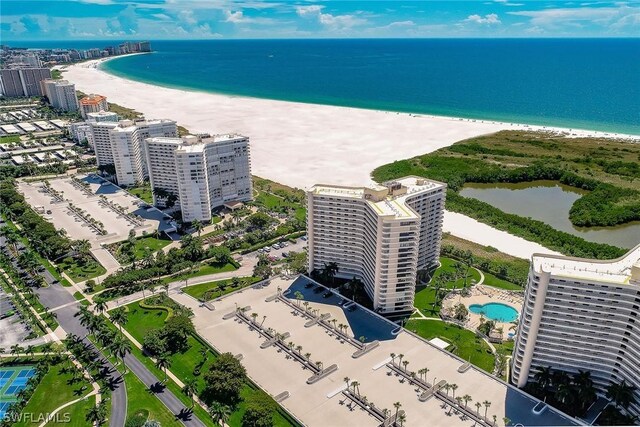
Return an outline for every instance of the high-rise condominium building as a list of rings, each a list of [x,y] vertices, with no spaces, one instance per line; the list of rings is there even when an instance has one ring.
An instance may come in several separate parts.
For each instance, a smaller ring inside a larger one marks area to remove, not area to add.
[[[75,89],[75,85],[65,80],[46,79],[42,81],[42,85],[46,97],[53,108],[64,111],[77,111],[79,107]]]
[[[148,175],[143,142],[145,138],[154,137],[177,137],[177,126],[175,121],[167,120],[154,120],[133,122],[129,120],[123,120],[116,123],[107,121],[94,122],[90,121],[93,132],[93,144],[98,166],[114,164],[118,184],[124,186],[133,185],[144,180]]]
[[[49,68],[15,68],[11,69],[0,69],[0,90],[2,94],[7,97],[45,96],[44,90],[41,84],[43,80],[51,78],[51,72]]]
[[[640,245],[621,258],[609,261],[591,260],[568,257],[536,254],[532,258],[526,291],[514,353],[512,371],[512,381],[521,388],[543,367],[576,373],[580,370],[589,371],[596,386],[603,392],[609,384],[623,381],[635,387],[636,403],[629,408],[633,414],[640,415]]]
[[[111,150],[115,167],[117,180],[119,185],[127,186],[142,182],[148,175],[143,142],[145,138],[154,137],[166,137],[177,136],[177,126],[175,121],[167,120],[154,120],[139,122],[125,120],[119,122],[118,126],[110,130],[110,136]]]
[[[207,221],[211,219],[213,209],[231,201],[249,201],[252,197],[252,186],[250,164],[249,138],[239,135],[216,135],[214,136],[190,136],[182,138],[149,138],[145,140],[145,150],[151,185],[154,190],[160,189],[178,196],[178,203],[181,209],[183,220],[188,222],[196,220]],[[154,203],[164,206],[165,200],[154,195]]]
[[[84,97],[79,101],[81,116],[86,119],[88,117],[87,114],[92,113],[98,113],[102,111],[108,111],[108,105],[106,96],[92,94]]]
[[[348,279],[355,277],[361,280],[377,311],[386,314],[407,312],[413,309],[417,270],[434,266],[439,258],[446,184],[411,176],[370,188],[315,185],[307,192],[308,200],[307,224],[308,238],[309,271],[320,270],[328,263],[335,262],[339,268],[337,276]]]

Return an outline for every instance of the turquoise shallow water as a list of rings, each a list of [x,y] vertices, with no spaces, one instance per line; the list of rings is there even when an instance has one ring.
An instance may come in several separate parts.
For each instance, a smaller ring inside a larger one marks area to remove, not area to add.
[[[103,65],[104,70],[123,77],[169,87],[283,100],[524,123],[625,133],[640,135],[640,39],[397,39],[261,40],[152,41],[153,54],[118,58]],[[112,41],[12,42],[16,46],[47,48],[57,47],[86,48],[118,44]]]
[[[517,319],[519,312],[512,307],[501,303],[489,303],[483,305],[473,304],[469,306],[469,310],[473,313],[482,315],[491,320],[508,323]]]
[[[104,70],[120,76],[166,86],[265,98],[441,115],[640,134],[640,39],[450,39],[376,40],[268,40],[162,41],[152,42],[154,53],[116,59],[103,65]]]

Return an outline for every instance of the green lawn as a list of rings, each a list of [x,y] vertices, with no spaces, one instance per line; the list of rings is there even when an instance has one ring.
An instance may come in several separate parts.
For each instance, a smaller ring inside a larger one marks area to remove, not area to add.
[[[148,420],[155,420],[160,422],[163,427],[178,426],[182,425],[166,407],[131,371],[124,375],[127,393],[127,419],[143,414],[146,415]]]
[[[90,396],[90,397],[81,401],[77,402],[70,406],[63,409],[59,414],[60,414],[45,425],[45,427],[64,426],[72,427],[79,426],[84,426],[88,424],[86,420],[86,415],[91,408],[95,405],[95,396]],[[67,419],[71,421],[66,422]]]
[[[20,142],[20,137],[16,135],[7,135],[5,136],[0,136],[0,144],[7,144]]]
[[[262,205],[269,209],[276,209],[283,206],[289,207],[295,209],[295,217],[301,221],[304,221],[306,216],[306,209],[303,205],[296,203],[286,201],[282,198],[278,196],[268,192],[263,191],[259,191],[258,195],[255,199],[255,203]]]
[[[106,273],[106,269],[97,261],[91,257],[90,259],[84,262],[84,264],[80,264],[77,259],[73,258],[70,262],[67,258],[58,264],[60,270],[67,274],[74,282],[80,282],[95,278]]]
[[[135,254],[138,259],[142,259],[145,254],[145,250],[148,249],[152,251],[150,252],[155,252],[163,248],[172,242],[169,240],[160,239],[153,237],[149,236],[147,237],[142,237],[135,240]]]
[[[428,285],[424,286],[417,286],[415,295],[414,306],[422,311],[426,315],[431,315],[436,316],[440,310],[440,304],[436,304],[435,308],[433,304],[435,300],[436,291],[433,286],[438,277],[445,272],[453,273],[455,271],[454,266],[457,261],[446,257],[440,257],[441,266],[437,269]],[[471,285],[472,281],[478,282],[480,279],[480,275],[477,270],[470,268],[467,274],[467,286]],[[451,289],[462,288],[465,282],[464,277],[455,281],[445,283],[444,288]]]
[[[184,292],[199,300],[201,300],[206,292],[210,290],[216,290],[216,291],[212,299],[222,296],[247,286],[249,286],[261,280],[259,277],[239,277],[240,282],[238,287],[232,287],[233,279],[227,279],[216,281],[190,286],[183,288]],[[224,287],[223,291],[220,289]]]
[[[126,188],[128,192],[137,197],[150,204],[154,203],[153,202],[153,196],[151,188],[149,185],[144,185],[142,186]]]
[[[139,302],[134,302],[126,306],[128,310],[127,315],[127,321],[124,327],[132,336],[142,344],[144,340],[144,336],[149,330],[161,328],[163,326],[168,314],[167,310],[160,308],[149,309],[141,307]],[[148,296],[152,295],[149,291]]]
[[[67,402],[74,400],[87,394],[92,390],[89,383],[84,379],[74,383],[70,383],[73,377],[71,373],[64,371],[65,362],[56,365],[52,366],[39,383],[29,401],[23,410],[23,413],[30,413],[34,415],[30,420],[23,420],[15,425],[16,427],[29,426],[36,426],[41,423],[37,422],[38,414],[46,414],[50,413],[58,407]]]
[[[194,270],[190,273],[185,273],[178,276],[168,277],[161,280],[161,284],[173,282],[179,280],[183,280],[189,278],[198,277],[211,274],[216,274],[218,273],[235,271],[237,268],[234,264],[229,263],[222,265],[217,265],[205,264]]]
[[[485,278],[483,284],[485,285],[503,289],[508,290],[522,291],[524,289],[517,285],[502,279],[501,279],[490,273],[483,272]]]
[[[476,337],[474,333],[461,327],[438,320],[409,320],[406,325],[405,328],[415,333],[428,340],[438,337],[452,344],[448,349],[461,358],[470,362],[480,368],[488,372],[493,372],[495,358],[487,344],[481,339]]]

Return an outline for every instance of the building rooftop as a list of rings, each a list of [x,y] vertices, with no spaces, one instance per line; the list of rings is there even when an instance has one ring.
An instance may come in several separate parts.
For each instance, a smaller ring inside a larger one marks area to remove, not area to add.
[[[187,153],[193,153],[202,152],[207,145],[236,141],[247,139],[247,137],[239,134],[221,134],[219,135],[201,135],[197,136],[189,135],[182,138],[182,145],[176,150]]]
[[[574,279],[581,281],[593,281],[614,284],[627,284],[632,283],[640,285],[640,244],[621,257],[613,260],[596,260],[580,258],[540,254],[533,254],[532,259],[533,267],[536,272],[548,272],[552,275]]]
[[[320,184],[311,187],[310,192],[317,195],[323,195],[346,198],[361,199],[371,206],[380,216],[394,216],[397,218],[417,218],[418,216],[413,210],[406,205],[406,199],[418,193],[429,191],[440,188],[444,188],[447,186],[442,183],[415,176],[408,176],[406,177],[379,185],[374,185],[367,187],[353,187],[326,185]]]
[[[101,95],[92,94],[87,96],[86,96],[81,99],[79,101],[81,105],[97,105],[103,101],[106,100],[106,97]]]

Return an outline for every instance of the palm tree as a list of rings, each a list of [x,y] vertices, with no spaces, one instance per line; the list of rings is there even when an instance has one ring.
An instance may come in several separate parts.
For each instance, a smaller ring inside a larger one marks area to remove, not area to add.
[[[201,234],[201,232],[204,228],[204,226],[202,222],[197,219],[192,222],[192,226],[196,231],[198,235],[198,238],[200,238]]]
[[[169,355],[166,353],[162,353],[156,357],[156,367],[164,371],[165,376],[163,382],[163,383],[166,382],[168,377],[167,372],[171,365],[171,360],[169,359]]]
[[[456,383],[450,385],[452,391],[452,395],[455,400],[455,391],[457,390],[458,386],[459,385],[455,384]]]
[[[479,410],[482,405],[482,403],[478,402],[475,403],[475,405],[477,410],[477,414],[479,417]]]
[[[497,417],[494,413],[494,415],[492,415],[492,422],[495,427],[497,424]]]
[[[399,402],[395,402],[393,405],[395,409],[395,417],[397,420],[399,410],[402,406],[403,405]]]
[[[391,354],[390,352],[391,362],[393,366],[395,363],[396,354],[392,352]]]
[[[15,344],[10,347],[10,351],[11,355],[14,355],[19,354],[23,352],[23,349],[19,344]]]
[[[614,401],[616,407],[628,408],[631,403],[635,403],[635,398],[634,393],[636,388],[632,385],[627,385],[626,380],[622,380],[619,384],[613,383],[607,387],[606,397]]]
[[[228,421],[231,414],[231,410],[228,406],[216,401],[214,401],[210,406],[208,411],[214,422],[219,425],[225,425]]]
[[[194,397],[197,392],[197,389],[196,382],[195,378],[191,378],[185,382],[185,384],[182,389],[183,393],[188,396],[191,400],[191,408],[193,408],[195,404],[195,400]]]
[[[461,398],[464,400],[465,404],[465,408],[467,408],[469,402],[472,401],[472,397],[470,395],[466,394]]]
[[[118,335],[112,342],[109,346],[109,349],[116,358],[116,361],[119,357],[123,363],[125,367],[125,374],[127,371],[126,364],[124,364],[124,357],[131,352],[131,343],[126,339],[122,336]]]
[[[511,421],[508,417],[503,417],[502,420],[505,427],[509,425]]]
[[[128,317],[126,309],[123,307],[118,307],[112,311],[110,315],[111,319],[114,323],[118,324],[120,331],[122,331],[122,325],[126,323],[127,321],[127,317]]]
[[[406,415],[404,412],[398,416],[398,419],[400,423],[400,427],[402,427],[404,423],[406,420]]]
[[[357,381],[353,381],[351,384],[352,388],[353,386],[354,394],[355,392],[358,396],[360,395],[359,388],[360,383]]]
[[[459,396],[455,398],[456,401],[459,407],[460,406],[461,408],[462,404],[463,398]]]
[[[548,367],[541,367],[539,371],[534,375],[534,379],[539,386],[543,390],[547,389],[551,383],[551,379],[552,373],[551,369]]]
[[[350,378],[348,377],[344,377],[343,379],[345,382],[348,390],[349,386]]]
[[[491,406],[491,402],[487,400],[486,400],[481,403],[484,405],[485,409],[484,413],[484,417],[486,420],[488,408]]]
[[[402,362],[402,363],[405,373],[407,372],[407,366],[409,363],[410,362],[406,360]]]
[[[96,298],[94,301],[94,307],[96,311],[100,314],[102,314],[107,310],[108,306],[106,300],[102,298]]]
[[[104,404],[105,401],[103,399],[98,405],[94,406],[87,412],[86,416],[86,420],[92,423],[92,424],[100,426],[105,422],[107,414],[106,407]]]
[[[33,356],[34,352],[34,346],[32,345],[28,345],[25,350],[25,353],[31,356]]]
[[[300,301],[304,299],[304,295],[299,291],[296,291],[294,294],[295,297],[297,301],[298,305],[299,308],[300,306]]]

